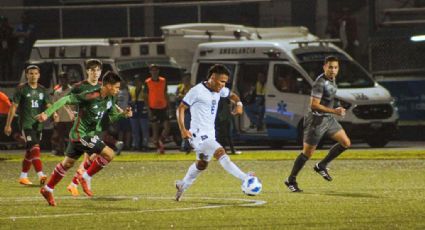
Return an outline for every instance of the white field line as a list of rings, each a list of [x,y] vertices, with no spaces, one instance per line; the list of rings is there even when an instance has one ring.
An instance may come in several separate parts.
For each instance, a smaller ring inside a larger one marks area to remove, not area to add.
[[[197,207],[177,208],[162,209],[140,210],[131,211],[101,212],[85,212],[61,214],[38,215],[24,216],[18,216],[0,217],[0,219],[7,220],[25,219],[46,218],[59,218],[63,217],[84,216],[88,215],[111,214],[119,214],[142,213],[159,212],[182,211],[187,211],[205,209],[221,208],[225,207],[238,206],[258,206],[262,205],[266,203],[266,201],[260,200],[243,199],[233,198],[223,198],[201,197],[184,197],[185,200],[189,199],[194,200],[210,200],[231,201],[235,201],[246,202],[241,204],[233,204],[211,205]],[[115,199],[130,199],[136,201],[140,199],[157,200],[173,200],[175,197],[151,197],[129,196],[104,196],[96,198],[102,199],[106,198]],[[9,202],[10,200],[18,201],[26,201],[45,200],[40,197],[20,197],[15,199],[7,198]],[[66,196],[64,197],[57,197],[61,199],[97,199],[95,198],[79,197],[77,198]],[[7,199],[5,198],[1,198],[0,201]]]

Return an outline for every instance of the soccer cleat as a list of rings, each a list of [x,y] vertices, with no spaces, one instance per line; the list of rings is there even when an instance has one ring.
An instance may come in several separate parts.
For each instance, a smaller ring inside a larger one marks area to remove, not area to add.
[[[24,178],[19,178],[19,183],[23,185],[32,185],[33,183],[26,177]]]
[[[77,178],[83,189],[84,193],[86,193],[86,195],[90,197],[93,196],[93,192],[91,190],[91,179],[87,179],[85,178],[80,174],[79,173]]]
[[[41,193],[46,200],[50,206],[56,206],[56,203],[54,199],[53,193],[48,191],[44,186],[40,189],[40,195]]]
[[[314,171],[315,171],[322,176],[325,180],[330,181],[332,181],[332,177],[329,174],[327,170],[327,168],[323,168],[319,167],[318,163],[316,163],[316,165],[314,167]]]
[[[77,186],[76,186],[71,182],[67,187],[67,189],[71,194],[74,198],[75,197],[79,196],[79,192]]]
[[[47,178],[48,177],[44,175],[39,177],[40,186],[44,186],[46,182]]]
[[[180,201],[185,190],[183,187],[184,183],[183,181],[179,180],[177,180],[175,184],[177,190],[176,195],[176,201]]]
[[[298,186],[297,182],[293,181],[294,182],[290,182],[287,180],[285,180],[284,183],[288,188],[291,192],[301,192],[304,190],[301,190]]]
[[[124,142],[122,141],[117,141],[115,145],[116,149],[115,153],[117,156],[120,155],[124,147]]]

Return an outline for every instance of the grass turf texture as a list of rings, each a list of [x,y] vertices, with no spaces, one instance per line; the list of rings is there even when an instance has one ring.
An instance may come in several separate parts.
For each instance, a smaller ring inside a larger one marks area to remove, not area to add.
[[[292,193],[282,184],[284,177],[288,175],[298,151],[254,151],[231,157],[244,171],[255,171],[263,183],[263,191],[259,196],[249,197],[242,194],[239,181],[224,171],[218,163],[214,161],[185,194],[182,202],[175,202],[173,198],[175,193],[174,180],[182,178],[195,156],[178,153],[161,156],[154,154],[136,154],[124,153],[94,178],[92,186],[95,194],[95,198],[87,199],[82,195],[77,199],[72,198],[65,189],[74,173],[73,168],[55,189],[58,207],[49,207],[39,194],[38,186],[26,187],[17,184],[22,155],[14,153],[0,153],[0,229],[74,229],[91,228],[114,229],[126,227],[138,229],[145,228],[151,229],[166,228],[199,228],[219,229],[223,228],[290,229],[424,229],[425,203],[425,171],[424,162],[425,154],[423,150],[349,150],[331,165],[331,174],[335,180],[328,183],[311,169],[317,159],[323,157],[326,151],[318,151],[300,174],[298,180],[300,187],[306,192],[298,194]],[[45,172],[50,173],[54,167],[63,158],[43,155]],[[240,206],[249,203],[245,200],[259,200],[268,202],[258,206]],[[29,178],[37,182],[32,168]]]

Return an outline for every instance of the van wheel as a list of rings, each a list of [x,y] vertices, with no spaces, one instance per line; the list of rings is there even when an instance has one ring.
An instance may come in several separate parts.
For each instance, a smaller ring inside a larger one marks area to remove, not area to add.
[[[386,146],[386,144],[390,141],[389,138],[381,135],[382,136],[377,135],[379,136],[370,136],[365,140],[368,145],[373,148],[378,148]]]

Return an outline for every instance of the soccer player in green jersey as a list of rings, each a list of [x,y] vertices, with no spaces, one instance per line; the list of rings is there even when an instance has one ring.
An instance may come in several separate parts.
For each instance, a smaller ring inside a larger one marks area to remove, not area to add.
[[[91,177],[109,163],[114,158],[114,151],[103,142],[97,135],[101,133],[100,123],[104,114],[107,112],[111,120],[114,121],[124,117],[132,117],[131,107],[120,113],[114,105],[114,97],[119,93],[121,79],[116,73],[109,72],[104,75],[101,88],[90,91],[86,91],[79,94],[71,94],[60,99],[49,108],[35,117],[40,121],[45,121],[55,111],[65,104],[73,104],[78,106],[79,110],[70,133],[70,139],[66,151],[64,160],[56,166],[47,184],[41,188],[40,192],[51,206],[56,206],[53,194],[53,190],[56,184],[61,180],[82,154],[86,153],[91,154],[96,153],[100,153],[84,174],[79,176],[79,180],[85,193],[89,196],[93,195],[91,188]]]
[[[97,59],[88,59],[85,63],[86,69],[87,79],[77,83],[73,85],[70,94],[79,94],[85,91],[88,91],[100,88],[101,86],[99,80],[102,70],[102,62]],[[73,196],[79,196],[78,185],[79,185],[78,178],[79,175],[84,173],[90,166],[93,161],[96,157],[96,153],[89,155],[84,153],[84,158],[73,177],[72,180],[67,187],[67,189],[71,194]],[[109,135],[102,135],[103,140],[105,144],[112,148],[118,149],[116,155],[119,150],[120,152],[117,141],[112,138],[105,138]],[[101,123],[105,122],[107,116],[105,116]]]
[[[38,175],[41,186],[42,184],[43,186],[47,178],[42,169],[42,163],[40,157],[40,142],[42,135],[43,126],[34,117],[41,112],[47,107],[50,106],[50,102],[46,88],[37,83],[40,77],[40,68],[35,65],[29,65],[25,70],[27,82],[19,85],[16,90],[13,97],[13,102],[10,108],[4,129],[4,133],[8,136],[12,133],[11,125],[17,110],[18,110],[20,121],[20,125],[26,141],[26,153],[22,163],[22,171],[19,179],[19,183],[25,185],[31,185],[32,183],[28,178],[28,172],[32,165],[33,165]]]

